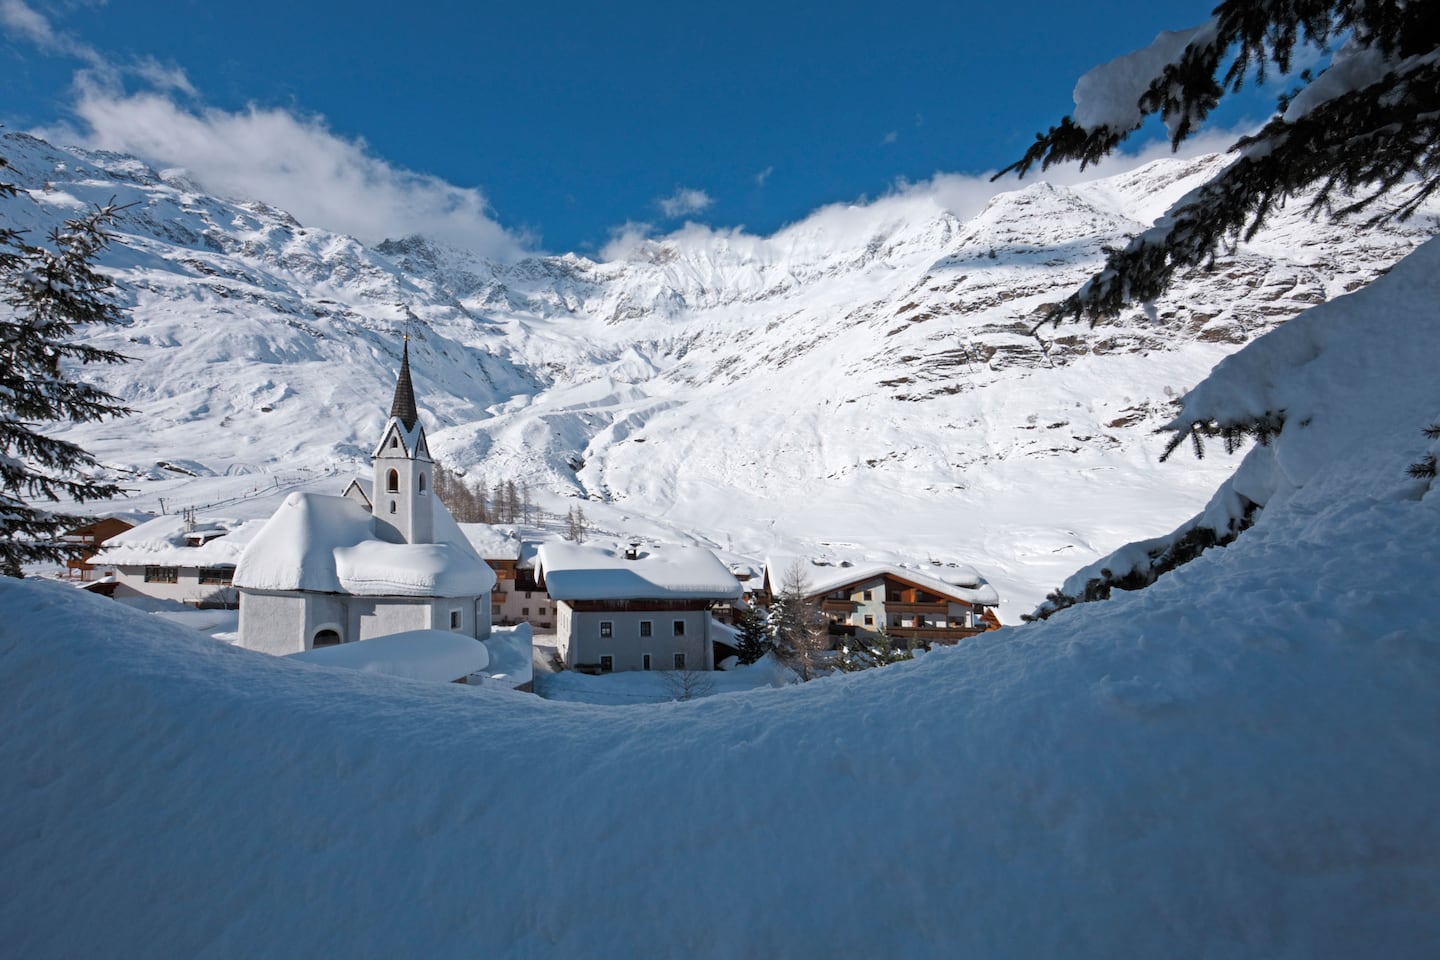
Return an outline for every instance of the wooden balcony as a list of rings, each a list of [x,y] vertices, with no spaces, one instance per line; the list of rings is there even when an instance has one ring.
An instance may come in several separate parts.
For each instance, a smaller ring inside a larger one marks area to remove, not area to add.
[[[824,613],[833,613],[848,614],[854,612],[857,605],[855,601],[850,599],[839,599],[828,597],[821,600],[821,608]]]
[[[985,632],[985,628],[974,628],[955,626],[943,628],[933,627],[902,627],[892,626],[887,628],[888,635],[895,641],[911,640],[931,643],[952,644]]]
[[[886,601],[885,606],[886,614],[915,615],[947,615],[949,610],[949,603],[944,601],[927,603],[917,602]]]

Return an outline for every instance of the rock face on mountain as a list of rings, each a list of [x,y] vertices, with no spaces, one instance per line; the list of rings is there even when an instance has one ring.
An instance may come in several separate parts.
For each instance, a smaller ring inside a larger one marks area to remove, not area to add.
[[[1153,430],[1168,418],[1170,401],[1219,359],[1299,311],[1370,282],[1436,229],[1432,209],[1408,223],[1368,229],[1313,220],[1295,203],[1255,238],[1185,277],[1166,298],[1107,325],[1033,329],[1042,311],[1099,266],[1102,248],[1142,229],[1225,160],[1160,161],[1123,175],[1068,188],[1037,182],[998,196],[967,221],[920,194],[825,209],[768,237],[699,228],[633,246],[622,258],[601,264],[569,253],[498,264],[412,236],[367,247],[258,202],[216,199],[177,172],[152,170],[133,158],[61,148],[10,132],[0,142],[22,194],[0,202],[0,218],[36,232],[95,201],[127,204],[118,244],[103,261],[118,282],[130,323],[97,337],[136,359],[93,374],[140,413],[133,420],[68,430],[145,496],[181,462],[196,476],[347,472],[359,468],[382,421],[404,330],[410,331],[415,386],[437,455],[477,477],[525,480],[543,497],[586,496],[619,522],[641,517],[741,550],[788,538],[876,555],[891,549],[1003,566],[1040,563],[1036,584],[1051,584],[1099,552],[1184,519],[1220,480],[1224,464],[1156,471]]]

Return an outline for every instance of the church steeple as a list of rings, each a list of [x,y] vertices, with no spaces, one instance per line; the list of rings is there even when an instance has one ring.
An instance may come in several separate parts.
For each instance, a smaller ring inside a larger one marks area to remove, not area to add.
[[[407,431],[413,431],[418,420],[418,415],[408,361],[408,333],[405,337],[402,352],[402,360],[391,408],[390,416],[399,420],[403,423]]]
[[[424,429],[419,420],[409,366],[407,335],[402,352],[402,359],[389,418],[379,444],[372,454],[373,483],[371,501],[377,535],[397,543],[433,543],[433,463],[428,450]]]

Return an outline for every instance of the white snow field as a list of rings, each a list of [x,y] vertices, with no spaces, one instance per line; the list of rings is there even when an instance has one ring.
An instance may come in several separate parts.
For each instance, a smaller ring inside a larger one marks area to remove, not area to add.
[[[1253,529],[1139,592],[1064,611],[1043,624],[994,632],[910,663],[805,684],[668,704],[607,707],[329,670],[246,652],[53,583],[0,581],[0,871],[0,940],[12,957],[480,956],[971,957],[1433,957],[1440,942],[1440,556],[1440,496],[1405,470],[1437,445],[1421,432],[1440,415],[1440,243],[1429,243],[1368,290],[1326,304],[1245,347],[1186,400],[1186,411],[1226,416],[1284,405],[1290,418],[1274,445],[1249,451],[1234,483],[1265,503]]]

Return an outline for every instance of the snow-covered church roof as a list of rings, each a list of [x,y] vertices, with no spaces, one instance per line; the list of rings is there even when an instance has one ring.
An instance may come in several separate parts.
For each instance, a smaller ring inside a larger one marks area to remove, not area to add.
[[[341,497],[310,493],[292,493],[253,539],[237,566],[234,582],[237,587],[257,590],[326,592],[368,596],[476,596],[490,591],[495,583],[494,573],[475,552],[445,507],[435,497],[427,498],[434,511],[434,543],[411,544],[387,542],[375,536],[372,516],[360,503]]]
[[[692,546],[649,546],[640,548],[635,559],[627,559],[620,547],[608,548],[589,547],[568,543],[546,543],[540,547],[536,564],[538,576],[543,577],[549,597],[557,600],[690,599],[732,599],[741,596],[741,587],[732,573],[707,548]]]

